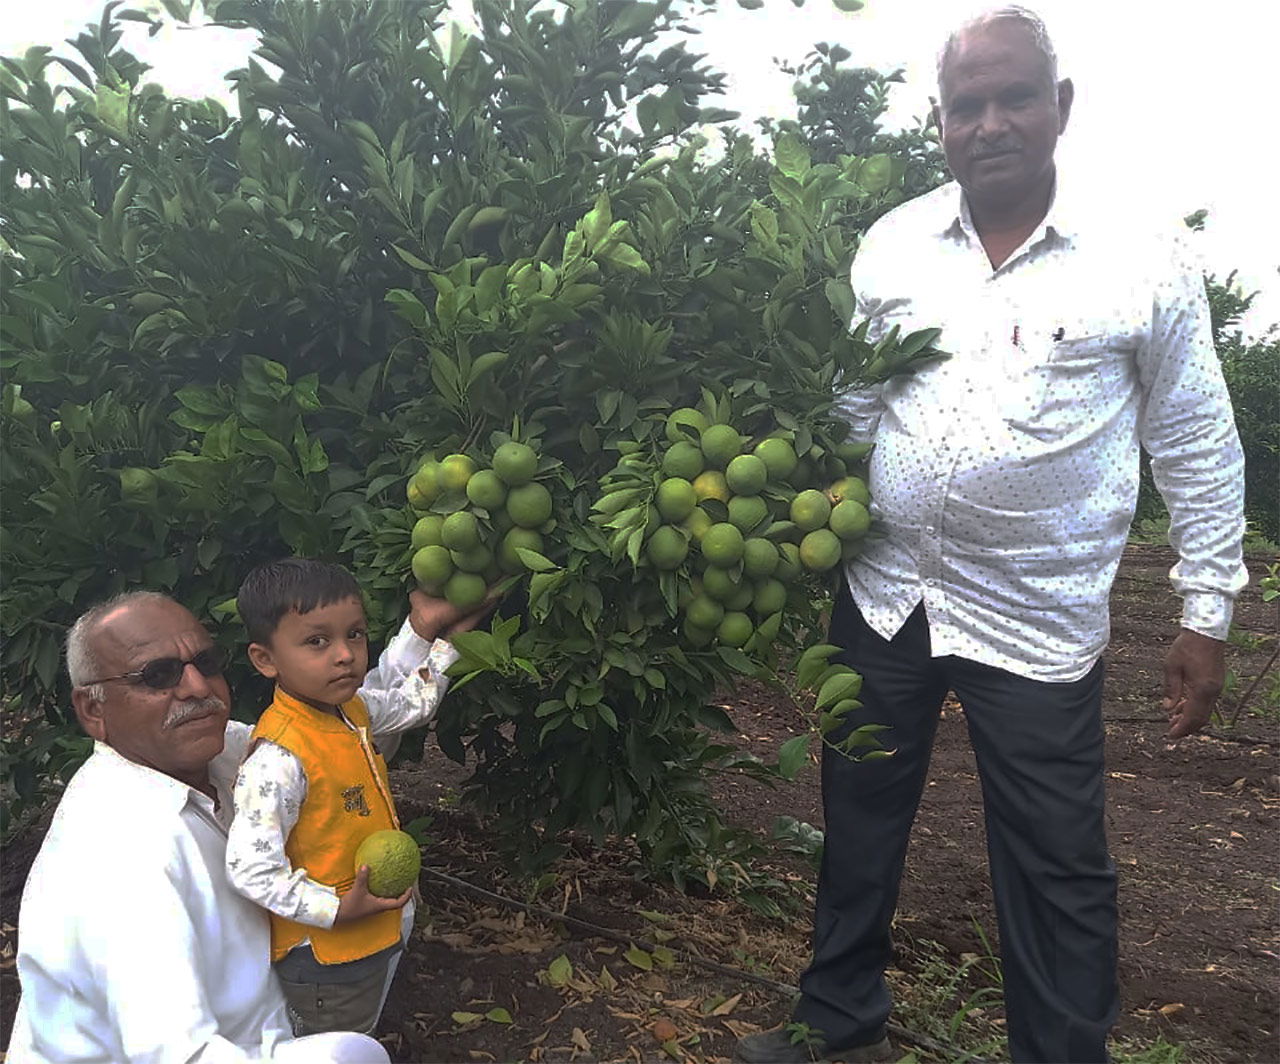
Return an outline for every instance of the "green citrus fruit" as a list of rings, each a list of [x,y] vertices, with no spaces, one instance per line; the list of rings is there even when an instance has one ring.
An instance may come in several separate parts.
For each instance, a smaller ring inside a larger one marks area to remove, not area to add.
[[[716,469],[725,469],[734,457],[740,454],[742,440],[736,429],[729,425],[718,424],[709,426],[702,431],[700,439],[700,446],[708,465]]]
[[[474,610],[483,602],[488,590],[484,578],[476,573],[462,572],[455,572],[445,584],[444,593],[446,600],[457,608],[466,611]]]
[[[433,461],[427,461],[422,464],[413,476],[413,482],[421,498],[429,505],[437,498],[441,491],[440,474],[440,465]]]
[[[752,579],[770,576],[776,570],[779,560],[778,548],[771,542],[762,538],[754,537],[745,540],[743,554],[744,574]]]
[[[479,543],[465,550],[451,550],[450,555],[454,565],[461,571],[471,573],[482,573],[492,565],[494,558],[492,551],[483,544]]]
[[[706,512],[697,506],[686,520],[681,523],[681,527],[689,534],[693,541],[700,543],[707,530],[715,523]]]
[[[866,507],[862,503],[849,499],[840,502],[832,509],[828,523],[831,530],[842,540],[852,540],[860,537],[868,531],[871,523],[871,517]]]
[[[798,460],[793,446],[788,440],[777,438],[768,438],[759,442],[753,450],[753,454],[766,464],[769,480],[779,481],[786,480],[795,469]]]
[[[731,497],[728,504],[729,521],[746,534],[756,528],[769,514],[768,502],[758,496],[744,495]]]
[[[655,531],[646,544],[646,556],[657,569],[664,571],[674,570],[682,564],[688,554],[688,542],[679,530],[669,526],[662,526]]]
[[[517,552],[517,548],[523,548],[543,553],[544,544],[543,537],[535,530],[516,527],[507,531],[502,540],[498,550],[498,561],[503,571],[511,574],[522,573],[525,569],[524,563]]]
[[[686,441],[699,438],[700,434],[708,425],[708,418],[695,408],[686,407],[677,409],[667,416],[665,427],[665,434],[668,440],[675,442]]]
[[[728,523],[719,523],[713,525],[703,536],[700,546],[703,555],[711,565],[723,568],[731,567],[741,559],[744,548],[744,537],[738,528]]]
[[[726,570],[714,567],[706,569],[703,575],[703,590],[711,598],[719,602],[724,603],[737,595],[743,585]]]
[[[438,477],[440,488],[447,492],[464,492],[469,480],[476,470],[476,464],[470,457],[464,454],[451,454],[442,459],[439,465]]]
[[[437,545],[442,543],[442,529],[444,518],[437,514],[429,514],[418,519],[413,528],[411,535],[411,545],[416,550],[429,545]]]
[[[480,543],[480,531],[478,522],[474,515],[466,511],[458,511],[444,518],[441,529],[441,543],[451,550],[466,551]]]
[[[727,611],[744,612],[750,608],[754,595],[754,585],[744,581],[736,587],[734,593],[724,602]]]
[[[690,441],[680,441],[672,445],[663,457],[662,472],[669,477],[680,477],[691,481],[705,469],[705,460],[699,447]]]
[[[512,489],[507,496],[506,509],[515,525],[524,528],[536,528],[544,523],[551,515],[553,507],[552,496],[546,487],[538,483],[529,483]]]
[[[398,897],[418,882],[421,866],[421,852],[418,844],[408,833],[394,829],[384,829],[370,834],[358,846],[355,854],[353,871],[357,874],[362,866],[368,865],[368,889],[371,894],[384,898]]]
[[[828,529],[822,528],[808,533],[801,542],[799,552],[801,562],[809,570],[822,572],[832,568],[839,563],[841,556],[841,543],[837,536]]]
[[[441,545],[436,544],[423,546],[414,553],[411,564],[413,574],[418,583],[425,588],[441,588],[453,573],[455,568],[448,549]]]
[[[699,502],[709,499],[715,499],[722,502],[729,502],[730,494],[724,474],[714,470],[708,470],[697,476],[692,483]]]
[[[493,459],[493,469],[505,484],[510,487],[519,487],[531,482],[537,470],[537,456],[533,449],[526,444],[513,441],[509,441],[500,445],[495,451]]]
[[[861,478],[854,476],[840,478],[832,484],[827,492],[829,498],[835,503],[847,500],[855,501],[866,507],[870,500],[870,494],[866,484]]]
[[[739,495],[752,496],[757,494],[764,488],[769,476],[768,467],[762,459],[754,455],[739,455],[731,460],[726,469],[726,480],[731,491]]]
[[[754,631],[751,619],[744,613],[736,611],[728,611],[724,616],[716,630],[716,634],[720,642],[726,645],[734,647],[741,647],[747,643]]]
[[[406,494],[407,500],[410,506],[418,511],[424,511],[431,505],[419,488],[414,478],[410,478],[407,485]]]
[[[507,492],[507,486],[497,472],[491,469],[476,471],[468,481],[465,489],[467,497],[474,505],[489,511],[495,511],[505,503]]]
[[[779,548],[780,559],[773,575],[779,580],[788,583],[797,579],[802,573],[802,565],[798,545],[793,543],[780,543]]]
[[[689,517],[697,506],[698,498],[693,485],[686,479],[679,477],[671,477],[661,482],[658,487],[655,499],[658,510],[664,520],[673,524],[678,523]]]
[[[686,608],[686,616],[689,624],[702,629],[714,630],[722,619],[725,612],[724,606],[719,602],[704,594],[694,598]]]
[[[701,628],[692,624],[686,619],[683,628],[684,637],[689,644],[695,647],[702,647],[708,645],[715,637],[715,630]]]
[[[801,531],[808,532],[821,528],[827,523],[831,510],[830,500],[821,492],[815,489],[807,489],[799,493],[791,503],[790,512],[791,519]]]
[[[778,579],[768,578],[759,582],[755,587],[752,602],[752,608],[758,617],[766,617],[782,610],[786,603],[786,588]]]
[[[873,445],[869,443],[854,443],[844,442],[836,445],[834,449],[835,454],[845,463],[846,467],[855,466],[866,459],[872,450]]]

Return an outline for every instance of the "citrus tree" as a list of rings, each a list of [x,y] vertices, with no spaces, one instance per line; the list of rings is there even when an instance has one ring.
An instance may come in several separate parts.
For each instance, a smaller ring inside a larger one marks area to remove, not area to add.
[[[28,793],[78,757],[58,643],[76,613],[113,590],[142,585],[167,590],[205,617],[228,644],[240,639],[231,596],[249,565],[286,552],[342,559],[362,580],[375,633],[398,621],[413,580],[462,601],[497,582],[508,594],[488,631],[468,634],[436,732],[444,752],[473,766],[471,793],[514,853],[533,865],[551,858],[566,829],[634,836],[650,864],[678,880],[741,878],[749,839],[722,824],[706,798],[711,771],[792,775],[819,736],[855,756],[878,753],[874,723],[858,716],[857,681],[816,639],[830,575],[867,534],[861,450],[846,444],[831,405],[838,389],[899,373],[934,355],[932,332],[867,344],[843,279],[861,227],[903,197],[908,153],[814,155],[802,127],[780,131],[766,152],[724,124],[734,115],[713,104],[724,80],[672,33],[690,27],[690,9],[674,1],[583,0],[554,8],[480,0],[476,35],[445,26],[445,4],[208,0],[210,16],[261,35],[256,57],[234,74],[239,112],[167,96],[120,45],[115,4],[75,41],[76,59],[37,49],[3,64],[3,240],[4,693],[26,729],[6,741],[6,759]],[[815,724],[765,766],[716,739],[733,725],[712,695],[742,675],[775,676],[785,666],[787,690],[816,692]],[[266,695],[243,667],[232,676],[240,714],[252,716]]]

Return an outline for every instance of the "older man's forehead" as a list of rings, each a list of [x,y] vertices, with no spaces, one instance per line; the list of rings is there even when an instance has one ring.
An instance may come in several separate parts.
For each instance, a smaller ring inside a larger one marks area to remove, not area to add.
[[[128,664],[212,644],[212,640],[205,628],[190,611],[176,602],[166,599],[149,599],[121,605],[101,618],[94,634],[95,651],[100,659],[112,658]]]

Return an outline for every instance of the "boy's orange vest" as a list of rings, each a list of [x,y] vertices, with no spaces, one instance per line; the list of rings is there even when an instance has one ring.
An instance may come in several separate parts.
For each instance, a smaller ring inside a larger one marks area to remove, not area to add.
[[[277,687],[272,704],[264,711],[252,734],[252,743],[264,738],[286,749],[300,760],[307,779],[307,793],[297,822],[286,841],[285,852],[294,868],[305,868],[312,879],[345,894],[354,883],[354,855],[359,844],[374,831],[399,827],[383,758],[373,746],[368,710],[357,696],[340,707],[356,731],[337,718],[305,704]],[[400,941],[402,910],[394,909],[326,929],[299,923],[270,913],[272,958],[275,962],[307,938],[317,960],[324,965],[360,960]]]

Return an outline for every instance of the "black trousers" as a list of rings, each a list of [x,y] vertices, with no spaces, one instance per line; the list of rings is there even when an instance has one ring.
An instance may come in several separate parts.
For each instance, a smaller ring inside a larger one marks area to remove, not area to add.
[[[812,962],[800,981],[802,995],[793,1019],[821,1030],[828,1046],[846,1048],[872,1039],[890,1014],[891,999],[883,974],[891,959],[890,933],[909,836],[926,778],[942,700],[952,689],[963,704],[983,790],[989,864],[998,916],[1010,1052],[1013,1062],[1094,1063],[1107,1061],[1106,1036],[1118,1012],[1116,872],[1105,841],[1101,662],[1079,682],[1042,683],[957,657],[931,658],[927,619],[922,604],[890,642],[870,629],[845,590],[836,601],[829,641],[844,648],[837,658],[863,674],[860,719],[892,726],[880,735],[895,756],[860,764],[824,749],[822,772],[826,840],[817,893]]]

